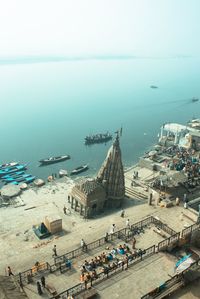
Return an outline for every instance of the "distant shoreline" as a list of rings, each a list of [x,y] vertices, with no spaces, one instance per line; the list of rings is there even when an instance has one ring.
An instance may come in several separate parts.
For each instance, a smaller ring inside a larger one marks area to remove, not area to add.
[[[80,61],[99,60],[125,60],[146,59],[156,59],[154,60],[163,59],[179,59],[192,58],[192,56],[183,55],[171,56],[162,56],[158,57],[152,56],[144,56],[124,54],[110,54],[104,55],[81,55],[73,56],[75,55],[63,56],[47,56],[49,55],[41,56],[20,56],[0,57],[0,66],[7,65],[28,64],[30,64],[43,63],[72,61],[76,62]]]

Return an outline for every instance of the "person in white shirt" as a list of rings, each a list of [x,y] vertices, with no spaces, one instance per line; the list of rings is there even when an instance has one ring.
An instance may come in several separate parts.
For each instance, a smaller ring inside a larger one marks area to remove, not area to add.
[[[128,218],[126,221],[126,228],[130,228],[130,220]]]

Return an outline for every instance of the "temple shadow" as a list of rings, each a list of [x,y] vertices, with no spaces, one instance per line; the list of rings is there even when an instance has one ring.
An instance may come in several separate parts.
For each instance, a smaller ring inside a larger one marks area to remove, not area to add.
[[[108,208],[103,212],[92,216],[88,219],[85,220],[95,219],[99,219],[104,217],[107,216],[118,213],[120,214],[121,211],[127,209],[125,208],[129,208],[133,206],[143,205],[147,203],[147,200],[140,199],[142,200],[130,198],[125,198],[124,202],[123,203],[120,207],[116,208]]]

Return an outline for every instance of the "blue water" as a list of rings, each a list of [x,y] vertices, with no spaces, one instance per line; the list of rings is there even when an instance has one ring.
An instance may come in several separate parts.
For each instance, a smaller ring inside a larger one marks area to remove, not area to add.
[[[84,144],[84,137],[89,134],[108,131],[113,133],[123,125],[123,135],[121,139],[121,144],[124,166],[129,166],[137,162],[138,158],[156,142],[160,126],[165,122],[175,122],[184,123],[193,117],[199,117],[200,102],[193,103],[189,100],[194,96],[200,98],[200,87],[199,80],[200,76],[199,59],[195,58],[159,59],[140,59],[65,61],[55,62],[0,65],[0,92],[1,110],[0,135],[1,139],[0,154],[0,163],[16,160],[29,163],[29,172],[39,177],[46,178],[49,174],[57,172],[61,168],[69,170],[86,163],[90,164],[90,169],[86,174],[91,175],[96,173],[104,160],[111,143],[94,145],[88,148]],[[39,168],[38,160],[53,155],[61,155],[70,154],[72,159],[61,163]],[[149,85],[157,85],[159,89],[151,89]]]

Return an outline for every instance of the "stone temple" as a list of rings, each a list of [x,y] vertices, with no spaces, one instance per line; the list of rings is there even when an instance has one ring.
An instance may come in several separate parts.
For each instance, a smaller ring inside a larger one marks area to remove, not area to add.
[[[98,173],[96,178],[92,179],[85,179],[78,182],[72,189],[69,199],[71,203],[71,208],[75,209],[79,213],[86,218],[89,218],[106,210],[112,208],[118,208],[122,205],[125,195],[125,186],[124,173],[119,138],[118,133],[113,144],[109,150],[107,156],[100,169]]]

